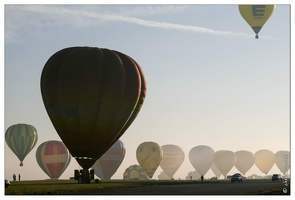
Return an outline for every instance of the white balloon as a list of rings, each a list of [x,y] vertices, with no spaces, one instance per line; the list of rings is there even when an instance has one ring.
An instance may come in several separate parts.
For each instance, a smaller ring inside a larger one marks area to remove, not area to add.
[[[289,171],[290,167],[290,152],[288,151],[278,151],[275,155],[275,163],[276,165],[283,174],[284,176]]]
[[[223,175],[225,179],[228,173],[233,167],[235,163],[236,158],[234,153],[232,151],[226,150],[218,150],[220,151],[216,151],[213,157],[214,162],[216,166]]]
[[[255,162],[255,158],[253,153],[245,150],[242,150],[235,152],[236,159],[235,166],[244,176],[250,169],[254,164]]]
[[[189,153],[189,159],[192,165],[196,170],[199,174],[204,176],[208,171],[210,169],[213,162],[213,159],[214,151],[211,147],[203,145],[199,145],[191,149]]]
[[[265,173],[266,176],[267,174],[273,166],[275,162],[275,154],[269,150],[265,149],[263,149],[258,151],[254,154],[255,158],[255,164],[261,172]]]

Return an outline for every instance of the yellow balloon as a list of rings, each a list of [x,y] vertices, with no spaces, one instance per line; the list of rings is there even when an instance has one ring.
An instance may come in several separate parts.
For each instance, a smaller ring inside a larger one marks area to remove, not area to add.
[[[258,39],[258,34],[261,29],[263,26],[272,15],[276,7],[275,5],[239,5],[239,11],[241,15],[250,26],[256,34],[255,38]]]
[[[163,156],[163,153],[161,148],[157,143],[153,142],[144,142],[138,146],[136,153],[137,160],[139,164],[145,171],[147,175],[151,178],[159,166]]]

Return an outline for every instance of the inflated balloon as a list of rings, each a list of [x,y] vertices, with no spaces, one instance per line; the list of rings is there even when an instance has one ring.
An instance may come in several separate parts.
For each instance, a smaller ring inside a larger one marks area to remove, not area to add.
[[[266,176],[267,174],[273,166],[275,162],[275,154],[269,150],[265,149],[263,149],[258,151],[254,154],[255,158],[255,164],[261,172],[265,173]]]
[[[92,167],[94,170],[95,175],[99,177],[101,179],[110,179],[115,173],[121,164],[124,158],[126,150],[124,144],[121,140],[117,140],[95,163]]]
[[[290,158],[290,153],[289,151],[285,151],[281,150],[283,151],[279,151],[275,153],[275,163],[279,170],[281,171],[283,175],[287,174],[287,172],[288,172],[290,168],[290,163],[291,165],[290,161],[291,157]]]
[[[27,124],[16,124],[11,126],[6,130],[5,135],[5,139],[8,146],[19,159],[20,161],[20,166],[23,166],[23,162],[25,158],[29,153],[35,146],[37,142],[38,138],[38,134],[36,129],[34,126]]]
[[[255,158],[253,154],[253,153],[244,150],[240,150],[240,151],[235,152],[236,159],[235,166],[244,176],[250,169],[254,164],[255,162]]]
[[[275,5],[239,5],[239,11],[241,15],[244,19],[250,26],[256,34],[255,38],[257,39],[259,38],[258,34],[262,28],[263,26],[272,15],[276,7]]]
[[[199,180],[201,176],[197,171],[192,171],[194,172],[189,172],[187,177],[186,175],[186,180]]]
[[[214,153],[213,159],[216,166],[222,174],[226,180],[226,177],[228,173],[233,167],[235,165],[236,157],[234,152],[227,150],[219,150]]]
[[[211,166],[211,169],[217,178],[219,178],[222,174],[216,166],[214,162],[213,162]]]
[[[153,142],[144,142],[139,145],[136,151],[136,157],[139,164],[145,171],[147,175],[151,178],[157,169],[162,159],[163,155],[162,149],[161,148],[157,143]]]
[[[208,146],[203,145],[199,145],[191,149],[189,153],[189,159],[192,165],[196,170],[199,174],[204,176],[208,171],[210,169],[213,162],[213,156],[215,151],[210,147]]]
[[[161,146],[162,152],[163,150],[163,155],[162,159],[160,163],[160,167],[164,170],[165,173],[168,177],[173,178],[173,176],[179,168],[183,162],[184,160],[185,155],[183,151],[179,146],[171,144],[167,144],[169,145],[165,145]]]
[[[95,162],[102,155],[118,140],[131,124],[139,113],[145,98],[146,92],[146,84],[144,75],[138,63],[130,57],[117,51],[92,47],[69,47],[61,50],[51,56],[44,66],[41,77],[41,91],[44,104],[47,112],[58,134],[72,155],[77,161],[83,169],[89,169]]]
[[[64,144],[60,141],[56,141],[55,140],[51,141],[48,141],[43,143],[37,148],[36,155],[36,159],[38,164],[43,171],[52,179],[58,179],[66,169],[68,166],[71,160],[71,156],[68,150]]]
[[[145,171],[141,166],[137,165],[132,165],[128,167],[123,174],[123,180],[149,180],[149,178]]]

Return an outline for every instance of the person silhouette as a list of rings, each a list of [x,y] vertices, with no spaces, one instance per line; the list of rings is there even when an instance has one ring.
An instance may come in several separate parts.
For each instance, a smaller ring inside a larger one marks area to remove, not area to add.
[[[201,177],[201,181],[203,182],[204,178],[203,174]]]
[[[21,177],[20,173],[19,176],[19,182],[21,178]]]

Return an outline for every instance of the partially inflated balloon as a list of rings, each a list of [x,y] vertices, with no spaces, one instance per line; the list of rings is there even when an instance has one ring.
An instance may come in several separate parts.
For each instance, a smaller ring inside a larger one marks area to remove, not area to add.
[[[61,50],[51,56],[44,66],[41,77],[41,93],[46,110],[58,134],[73,156],[83,169],[89,169],[95,162],[102,155],[118,140],[131,124],[139,113],[145,98],[146,92],[146,84],[143,72],[137,62],[130,57],[117,51],[92,47],[69,47]]]
[[[163,155],[162,149],[161,148],[157,143],[153,142],[144,142],[139,145],[136,151],[136,157],[139,164],[145,171],[147,175],[151,178],[157,169],[162,159]]]
[[[273,166],[275,162],[275,154],[269,150],[265,149],[263,149],[258,151],[254,154],[255,158],[255,164],[261,172],[265,173],[266,176],[267,174]]]
[[[216,151],[213,157],[214,162],[216,166],[223,175],[225,179],[228,173],[233,167],[235,163],[236,158],[234,152],[226,150],[218,150],[220,151]]]
[[[171,144],[167,144],[169,145],[165,145],[161,146],[163,152],[163,156],[161,161],[160,166],[164,171],[167,176],[168,174],[168,177],[173,178],[173,176],[175,173],[179,168],[183,162],[184,161],[184,157],[185,155],[183,151],[179,146]]]
[[[110,179],[115,173],[121,164],[124,158],[126,150],[124,144],[121,140],[118,140],[102,155],[95,163],[92,167],[94,170],[95,175],[102,179]]]
[[[199,145],[191,149],[189,153],[189,159],[192,165],[196,170],[199,174],[204,176],[208,171],[210,169],[213,162],[213,156],[215,151],[210,147],[208,146],[203,145]]]
[[[36,152],[36,158],[37,162],[40,167],[50,178],[54,179],[58,179],[62,174],[68,166],[71,160],[71,156],[68,150],[64,144],[60,141],[48,141],[43,143],[38,147],[38,148]]]
[[[6,142],[9,147],[18,158],[19,158],[20,162],[20,166],[23,166],[23,161],[25,158],[34,147],[36,145],[38,138],[38,134],[36,129],[34,126],[27,124],[16,124],[11,126],[6,130],[5,137]]]
[[[258,34],[262,28],[263,26],[272,15],[276,7],[275,5],[239,5],[239,11],[241,15],[244,19],[250,26],[256,34],[256,39],[258,38]]]
[[[132,165],[128,167],[123,174],[123,180],[149,180],[149,178],[145,171],[141,166],[137,165]]]
[[[255,158],[253,154],[253,153],[244,150],[240,150],[240,151],[235,152],[236,159],[235,166],[244,176],[248,170],[253,166],[255,162]]]
[[[288,151],[278,151],[275,155],[275,163],[279,169],[282,173],[284,175],[288,172],[290,168],[290,163],[291,165],[290,161],[291,157],[290,156],[290,152]]]

